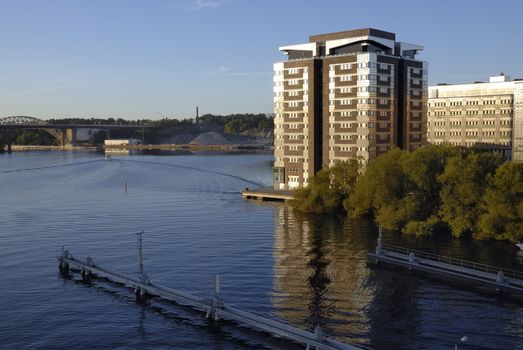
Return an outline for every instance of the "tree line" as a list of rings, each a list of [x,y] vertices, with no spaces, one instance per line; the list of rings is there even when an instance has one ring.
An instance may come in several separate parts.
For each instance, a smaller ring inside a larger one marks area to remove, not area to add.
[[[223,115],[205,114],[196,118],[186,118],[182,119],[164,118],[157,120],[145,119],[131,120],[127,120],[120,118],[109,118],[105,119],[95,118],[72,118],[50,119],[47,121],[51,124],[64,124],[101,125],[145,125],[154,128],[169,128],[199,124],[219,124],[223,126],[225,133],[240,133],[251,129],[264,130],[268,131],[274,129],[274,121],[272,117],[262,113],[256,114],[248,114],[235,114]]]
[[[424,235],[439,232],[451,232],[454,237],[470,236],[476,239],[488,239],[523,241],[523,164],[504,161],[500,155],[471,149],[461,149],[456,147],[427,145],[412,152],[407,152],[396,148],[369,162],[365,168],[358,160],[338,162],[332,167],[320,170],[310,181],[308,187],[295,189],[292,204],[298,211],[314,213],[345,212],[351,219],[366,216],[373,217],[382,228],[400,230],[407,234]]]

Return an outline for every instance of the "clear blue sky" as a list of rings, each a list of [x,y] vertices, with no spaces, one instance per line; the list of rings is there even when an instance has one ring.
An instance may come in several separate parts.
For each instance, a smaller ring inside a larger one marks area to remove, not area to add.
[[[523,77],[523,1],[454,0],[450,1],[244,0],[0,0],[0,117],[12,115],[28,115],[42,117],[122,117],[128,119],[169,117],[174,118],[193,117],[196,104],[200,107],[200,113],[215,113],[272,112],[272,63],[284,59],[277,46],[306,42],[309,35],[366,27],[371,27],[396,32],[397,40],[424,45],[425,49],[419,57],[429,62],[429,83],[486,80],[488,76],[502,71],[514,77]]]

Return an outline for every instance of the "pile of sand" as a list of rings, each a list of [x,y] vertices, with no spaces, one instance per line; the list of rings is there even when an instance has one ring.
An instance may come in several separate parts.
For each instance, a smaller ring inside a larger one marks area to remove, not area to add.
[[[231,141],[218,133],[213,131],[209,132],[203,133],[199,135],[191,141],[190,140],[189,144],[196,145],[224,145],[231,144]]]

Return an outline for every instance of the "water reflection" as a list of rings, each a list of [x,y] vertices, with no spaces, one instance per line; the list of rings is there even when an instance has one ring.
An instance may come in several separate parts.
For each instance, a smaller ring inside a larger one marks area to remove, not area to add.
[[[332,218],[309,217],[295,214],[288,206],[275,206],[274,292],[272,302],[281,317],[289,322],[301,325],[311,329],[320,324],[329,334],[358,343],[367,343],[370,321],[367,316],[366,308],[371,302],[373,297],[371,289],[364,287],[369,276],[369,271],[366,267],[366,251],[372,244],[373,237],[353,231],[370,230],[368,222],[357,222],[351,225],[340,219]]]

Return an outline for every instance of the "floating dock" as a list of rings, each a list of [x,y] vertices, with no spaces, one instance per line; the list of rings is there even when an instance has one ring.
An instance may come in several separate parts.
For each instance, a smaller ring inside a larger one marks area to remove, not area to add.
[[[95,264],[93,260],[89,257],[84,261],[75,258],[64,248],[58,258],[60,270],[63,274],[67,274],[71,271],[80,273],[84,281],[89,281],[94,277],[100,277],[123,285],[133,290],[138,301],[145,301],[149,296],[154,296],[180,304],[187,305],[205,313],[207,318],[217,322],[221,319],[233,321],[240,325],[253,329],[258,330],[305,345],[307,349],[338,350],[361,350],[361,348],[329,339],[318,326],[313,333],[295,327],[290,324],[260,316],[223,303],[220,294],[220,275],[215,276],[213,297],[206,299],[190,293],[151,283],[149,279],[143,272],[143,266],[141,244],[141,235],[140,237],[139,256],[140,270],[138,278],[109,270]]]
[[[264,201],[279,201],[283,202],[292,200],[293,198],[292,192],[288,190],[278,190],[271,187],[261,187],[263,188],[252,189],[246,188],[242,190],[242,197],[248,199],[252,199]]]
[[[523,297],[523,273],[518,271],[505,269],[465,260],[418,251],[390,245],[381,244],[379,239],[375,253],[367,253],[370,262],[390,264],[407,268],[410,270],[420,271],[424,273],[439,275],[451,278],[460,281],[479,286],[485,286],[499,292],[506,292]]]

